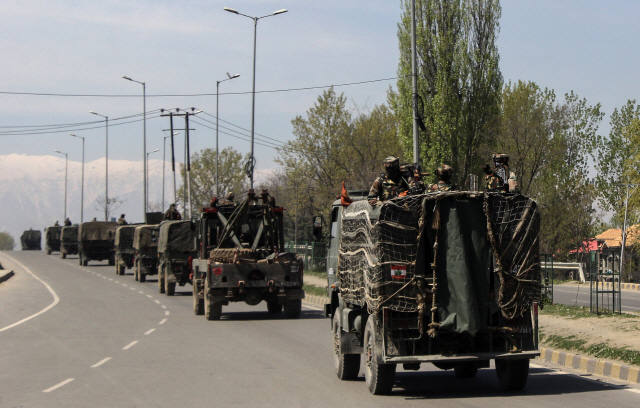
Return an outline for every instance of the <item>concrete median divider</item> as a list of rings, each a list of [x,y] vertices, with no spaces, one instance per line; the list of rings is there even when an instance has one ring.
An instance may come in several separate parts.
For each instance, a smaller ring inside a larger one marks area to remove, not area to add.
[[[583,372],[611,378],[613,379],[625,381],[635,384],[640,384],[640,367],[627,365],[620,363],[582,356],[567,351],[544,347],[540,349],[540,359],[545,361],[574,369]]]
[[[323,309],[325,303],[328,303],[329,299],[328,297],[311,295],[305,295],[305,298],[302,303],[312,306]]]

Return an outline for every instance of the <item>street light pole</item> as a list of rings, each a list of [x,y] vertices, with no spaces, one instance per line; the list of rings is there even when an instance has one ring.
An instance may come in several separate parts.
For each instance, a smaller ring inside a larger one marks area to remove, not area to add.
[[[218,136],[219,114],[219,83],[236,78],[240,76],[238,73],[232,76],[227,73],[228,78],[217,82],[216,95],[216,187],[215,192],[216,190],[216,196],[219,197],[219,149],[218,140],[219,140]]]
[[[254,133],[255,125],[254,127],[255,115],[255,88],[256,66],[256,49],[257,27],[258,20],[275,15],[286,13],[289,10],[283,9],[276,11],[271,14],[260,17],[254,17],[243,14],[233,9],[224,6],[225,11],[252,19],[254,22],[254,31],[253,64],[252,96],[252,106],[251,129],[251,149],[250,160],[247,166],[247,170],[250,181],[250,188],[253,189],[254,183],[254,169],[255,165],[254,146]]]
[[[88,112],[104,118],[105,118],[106,127],[106,138],[105,159],[106,163],[105,172],[105,221],[108,221],[108,209],[109,205],[108,190],[108,117],[97,113],[93,111]]]
[[[148,164],[149,159],[149,155],[153,153],[157,152],[161,149],[155,149],[155,150],[151,152],[147,152],[146,155],[146,163]],[[146,189],[145,189],[148,194],[149,189],[148,182],[148,176],[146,182],[147,182]],[[147,208],[148,210],[148,207]]]
[[[143,216],[146,220],[146,214],[148,207],[148,193],[147,189],[148,177],[148,173],[147,158],[145,154],[147,150],[146,147],[146,83],[144,82],[137,81],[126,76],[123,76],[122,78],[142,85],[143,89],[143,187],[143,208],[144,206]]]
[[[64,211],[64,218],[62,219],[66,220],[67,218],[67,183],[68,177],[67,179],[68,173],[68,154],[60,151],[59,150],[55,150],[55,152],[61,154],[65,155],[65,180]]]
[[[81,175],[82,173],[81,180],[81,214],[80,212],[81,218],[80,222],[82,225],[83,221],[83,213],[84,205],[83,207],[84,191],[84,166],[85,156],[84,158],[85,152],[85,138],[74,134],[70,134],[70,136],[82,139],[82,170]]]
[[[166,139],[170,137],[174,136],[178,134],[178,132],[173,133],[167,136],[164,136],[163,145],[163,177],[162,186],[163,184],[162,193],[162,210],[164,213],[165,195],[165,175],[166,153]]]

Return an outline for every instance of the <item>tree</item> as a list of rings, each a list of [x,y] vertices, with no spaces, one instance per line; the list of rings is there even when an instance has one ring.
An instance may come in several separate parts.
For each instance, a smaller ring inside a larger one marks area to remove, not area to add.
[[[501,12],[499,0],[416,0],[416,22],[417,66],[419,107],[426,129],[420,132],[421,158],[427,169],[432,169],[443,163],[453,165],[456,181],[465,181],[468,175],[479,173],[486,147],[493,145],[493,127],[498,116],[502,77],[498,67],[499,57],[496,42]],[[397,119],[399,133],[406,153],[412,152],[412,91],[410,38],[411,34],[411,0],[402,0],[403,15],[398,27],[400,54],[398,73],[397,92],[389,90],[388,99]]]
[[[101,213],[105,213],[105,205],[106,209],[107,219],[104,221],[108,221],[113,213],[124,203],[124,200],[121,200],[117,197],[109,197],[108,200],[105,200],[105,196],[98,196],[96,200],[95,210]]]
[[[15,241],[11,234],[7,232],[0,232],[0,250],[13,250],[15,247]]]
[[[216,150],[211,148],[206,148],[192,155],[191,162],[191,199],[194,209],[207,205],[216,194]],[[219,151],[219,186],[220,190],[217,195],[220,197],[225,196],[229,192],[233,192],[239,194],[248,188],[243,167],[243,163],[248,160],[248,155],[243,159],[242,155],[231,146]],[[181,178],[186,181],[179,188],[178,193],[178,197],[185,197],[187,188],[186,182],[187,178],[185,166],[180,165]]]

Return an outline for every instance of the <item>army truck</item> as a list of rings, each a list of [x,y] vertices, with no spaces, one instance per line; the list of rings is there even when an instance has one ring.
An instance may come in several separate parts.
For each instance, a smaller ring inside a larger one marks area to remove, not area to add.
[[[252,189],[248,191],[247,198],[240,203],[222,203],[214,199],[212,205],[202,209],[198,230],[198,259],[193,259],[193,297],[195,314],[205,314],[206,320],[220,320],[223,306],[231,302],[243,302],[253,306],[265,300],[269,314],[280,314],[284,308],[286,318],[299,318],[301,311],[301,302],[304,297],[303,284],[303,262],[296,258],[295,254],[284,252],[283,219],[283,208],[275,205],[275,201],[264,189],[258,200]]]
[[[78,228],[77,224],[72,226],[66,226],[62,227],[61,231],[61,235],[60,252],[61,259],[66,259],[67,255],[78,254]]]
[[[61,236],[61,232],[62,226],[50,226],[45,229],[45,250],[47,255],[51,255],[52,252],[60,252]]]
[[[117,222],[99,221],[84,222],[79,226],[78,233],[78,246],[79,264],[83,266],[87,266],[90,260],[99,261],[108,260],[110,266],[115,265],[115,250],[114,246],[115,230],[117,226]]]
[[[37,230],[29,229],[31,230],[24,231],[20,238],[21,242],[22,250],[41,250],[41,231]]]
[[[386,394],[392,391],[397,364],[402,364],[405,370],[418,370],[423,363],[431,363],[442,370],[453,369],[459,378],[475,377],[478,369],[489,368],[493,359],[501,390],[522,390],[526,384],[530,360],[538,355],[538,306],[540,298],[538,239],[540,218],[536,202],[524,196],[512,194],[454,191],[431,193],[399,197],[371,206],[362,194],[351,203],[335,201],[331,213],[331,229],[327,261],[328,293],[330,302],[325,305],[325,315],[331,318],[334,349],[333,357],[336,374],[340,380],[351,380],[357,377],[363,359],[366,385],[372,394]]]
[[[161,224],[159,230],[158,253],[158,263],[159,267],[158,278],[158,283],[159,293],[165,293],[169,296],[174,296],[176,285],[183,286],[187,283],[191,283],[191,261],[196,254],[194,239],[196,238],[195,224],[190,221],[168,221]]]
[[[133,244],[135,228],[139,225],[123,225],[116,228],[114,243],[115,249],[115,267],[117,275],[124,275],[126,269],[130,269],[134,267],[134,253]]]
[[[136,227],[134,231],[133,244],[135,262],[134,277],[136,281],[145,282],[147,275],[156,275],[158,272],[158,225],[141,225]]]

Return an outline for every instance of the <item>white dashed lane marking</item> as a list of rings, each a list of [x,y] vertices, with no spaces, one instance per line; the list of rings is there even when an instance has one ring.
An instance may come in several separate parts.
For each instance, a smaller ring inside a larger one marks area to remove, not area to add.
[[[137,291],[139,292],[138,293],[143,294],[145,293],[141,291]]]
[[[152,329],[151,329],[148,331],[144,333],[144,335],[148,335],[157,329],[154,328]]]
[[[164,305],[160,306],[164,309],[166,309],[166,306]]]
[[[111,357],[108,357],[91,366],[90,368],[95,368],[100,366],[105,363],[111,359]]]
[[[167,316],[171,314],[170,313],[167,309],[165,312],[166,317]]]
[[[138,341],[134,341],[132,342],[123,348],[122,350],[127,350],[133,346],[138,343]]]
[[[158,300],[153,300],[158,304],[162,303]]]
[[[167,320],[168,319],[164,319],[158,323],[161,325],[164,324]]]
[[[73,381],[74,379],[75,378],[70,378],[66,380],[45,390],[42,391],[45,393],[47,393],[55,390]]]
[[[149,298],[154,298],[150,295],[145,295]]]

